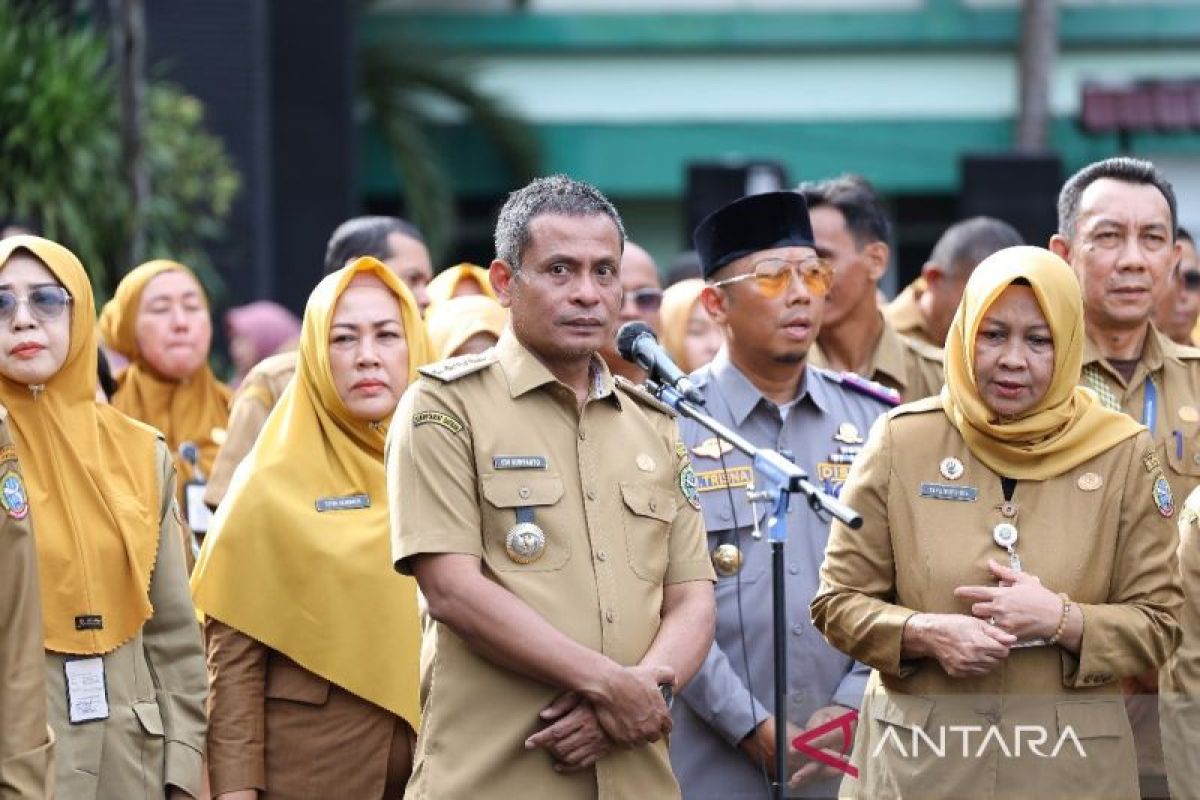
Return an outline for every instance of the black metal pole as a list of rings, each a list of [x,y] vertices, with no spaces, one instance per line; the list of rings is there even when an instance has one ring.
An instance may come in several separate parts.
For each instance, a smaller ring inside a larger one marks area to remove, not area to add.
[[[787,630],[785,586],[784,541],[771,541],[773,590],[774,656],[774,681],[775,747],[775,780],[772,785],[773,797],[780,800],[784,797],[784,788],[789,777],[786,770],[788,746],[788,722],[786,702],[787,692]]]

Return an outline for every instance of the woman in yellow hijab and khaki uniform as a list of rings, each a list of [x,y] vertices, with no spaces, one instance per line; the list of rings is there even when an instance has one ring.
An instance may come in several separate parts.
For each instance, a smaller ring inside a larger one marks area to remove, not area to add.
[[[418,719],[419,625],[415,581],[397,575],[390,567],[388,513],[383,451],[392,412],[418,367],[429,361],[429,348],[417,305],[404,285],[379,260],[363,258],[323,279],[310,297],[303,322],[297,372],[237,472],[202,549],[192,579],[194,599],[205,615],[211,685],[209,755],[212,794],[217,799],[266,797],[275,800],[346,797],[364,800],[401,797],[409,774]]]
[[[0,477],[1,501],[9,513],[27,514],[32,522],[39,563],[49,721],[55,733],[57,796],[68,799],[199,796],[205,725],[203,709],[206,687],[202,646],[188,592],[178,525],[174,469],[160,433],[95,400],[97,352],[92,291],[80,262],[62,246],[33,236],[16,236],[0,242],[0,292],[13,292],[14,314],[0,326],[0,401],[6,407],[24,482]]]
[[[1067,264],[1039,247],[1006,248],[984,261],[972,274],[947,339],[946,384],[941,395],[895,409],[877,423],[840,496],[865,519],[858,532],[834,522],[812,611],[815,625],[835,647],[874,668],[863,702],[851,759],[858,775],[842,779],[842,796],[870,798],[1138,798],[1134,745],[1118,681],[1162,665],[1178,641],[1180,589],[1175,571],[1175,502],[1148,432],[1125,415],[1105,410],[1090,391],[1077,388],[1084,337],[1080,289]]]
[[[188,507],[183,487],[189,482],[206,480],[225,434],[232,392],[215,378],[208,364],[212,327],[207,297],[194,273],[182,264],[167,260],[152,260],[134,269],[122,279],[112,299],[103,308],[99,322],[103,344],[131,362],[119,376],[119,387],[111,402],[118,410],[161,431],[166,437],[178,470],[180,499],[187,514],[201,509]],[[192,451],[186,444],[194,445],[194,456],[190,461],[183,453]],[[196,492],[196,507],[201,492]]]

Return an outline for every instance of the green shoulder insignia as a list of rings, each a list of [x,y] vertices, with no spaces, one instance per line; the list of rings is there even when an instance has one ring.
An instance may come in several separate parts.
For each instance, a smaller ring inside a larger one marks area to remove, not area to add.
[[[618,388],[637,401],[646,406],[671,417],[676,417],[677,413],[671,406],[659,400],[644,388],[621,376],[614,376],[614,383]]]
[[[494,350],[490,349],[482,353],[468,354],[454,357],[418,368],[418,372],[423,375],[444,382],[449,382],[481,370],[497,361]]]

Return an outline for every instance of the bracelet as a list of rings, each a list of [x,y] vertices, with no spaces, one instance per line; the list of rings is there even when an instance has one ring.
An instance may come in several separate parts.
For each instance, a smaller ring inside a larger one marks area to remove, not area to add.
[[[1059,596],[1062,601],[1062,614],[1057,628],[1054,634],[1048,640],[1048,645],[1053,645],[1057,644],[1064,631],[1068,621],[1071,603],[1066,593],[1060,593]]]

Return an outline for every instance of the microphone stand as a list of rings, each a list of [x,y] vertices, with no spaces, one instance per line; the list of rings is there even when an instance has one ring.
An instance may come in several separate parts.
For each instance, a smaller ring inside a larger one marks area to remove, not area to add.
[[[775,780],[772,784],[772,797],[782,800],[786,778],[786,757],[788,750],[786,703],[787,659],[784,544],[787,538],[787,515],[792,494],[803,494],[814,513],[827,512],[854,530],[862,527],[862,517],[852,509],[810,483],[806,472],[775,450],[757,447],[707,414],[670,385],[648,380],[645,385],[656,397],[676,410],[680,415],[693,420],[750,457],[755,471],[761,480],[761,488],[747,493],[752,504],[774,504],[767,525],[772,561],[773,652],[775,736]]]

